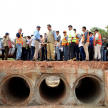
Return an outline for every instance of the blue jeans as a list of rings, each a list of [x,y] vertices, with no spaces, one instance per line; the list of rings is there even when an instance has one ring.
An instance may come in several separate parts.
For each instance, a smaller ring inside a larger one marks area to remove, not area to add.
[[[35,49],[35,46],[31,46],[31,60],[33,60],[34,53]]]
[[[17,50],[16,56],[16,60],[19,59],[21,59],[22,51],[22,44],[18,44],[17,42],[16,46]]]
[[[60,60],[60,53],[59,46],[56,46],[56,48],[57,60]]]
[[[82,45],[79,49],[80,51],[81,57],[82,55],[82,60],[85,60],[85,56],[86,58],[83,46]]]
[[[103,50],[105,49],[102,47],[101,48],[101,61],[106,61],[106,56],[107,50]]]
[[[74,48],[75,46],[75,53],[74,51],[76,59],[77,60],[79,60],[79,49],[78,45],[75,44]]]
[[[63,46],[64,58],[66,62],[68,59],[68,46]]]

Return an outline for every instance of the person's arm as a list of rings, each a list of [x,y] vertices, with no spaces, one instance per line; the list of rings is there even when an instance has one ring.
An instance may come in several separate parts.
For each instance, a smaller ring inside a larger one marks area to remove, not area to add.
[[[85,39],[84,40],[84,45],[86,43],[87,39],[87,34],[89,33],[85,32],[84,35]]]
[[[8,39],[13,45],[14,43],[10,38],[9,36]]]
[[[56,32],[54,30],[53,33],[55,41],[55,45],[57,45],[57,39]]]

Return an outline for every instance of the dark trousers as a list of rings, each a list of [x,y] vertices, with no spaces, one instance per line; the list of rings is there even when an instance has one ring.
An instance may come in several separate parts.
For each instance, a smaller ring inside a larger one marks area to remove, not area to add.
[[[26,60],[30,60],[31,54],[30,48],[29,48],[25,50],[25,58]]]
[[[88,48],[89,52],[89,59],[90,61],[94,59],[94,48],[92,47],[90,47]]]
[[[69,59],[71,59],[75,58],[75,52],[74,54],[75,48],[75,42],[70,43],[72,44],[69,43]]]
[[[5,60],[7,60],[8,56],[9,50],[8,46],[5,46]]]
[[[45,47],[41,47],[42,57],[41,56],[41,61],[46,60],[47,60],[47,48]]]
[[[63,46],[64,58],[65,61],[69,60],[68,59],[68,46]]]
[[[44,59],[44,47],[41,47],[42,57],[41,56],[41,61],[45,60]]]
[[[60,61],[63,61],[63,51],[60,50]]]
[[[76,60],[79,60],[79,48],[77,44],[75,44],[74,49],[74,54],[76,58]]]
[[[82,55],[82,60],[85,60],[85,56],[86,58],[83,46],[82,45],[79,49],[80,51],[81,57]]]
[[[4,60],[4,56],[5,50],[2,50],[2,60]]]
[[[26,48],[22,47],[22,53],[21,60],[25,60],[25,52]]]
[[[35,50],[35,46],[31,46],[31,60],[33,60],[33,58]]]

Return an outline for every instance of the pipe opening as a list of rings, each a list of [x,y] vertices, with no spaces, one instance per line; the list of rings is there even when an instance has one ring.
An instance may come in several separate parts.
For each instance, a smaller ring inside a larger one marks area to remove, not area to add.
[[[46,101],[51,103],[58,102],[63,98],[64,98],[64,97],[66,94],[66,86],[63,80],[62,79],[58,79],[60,80],[55,82],[55,86],[50,83],[52,82],[48,83],[48,82],[45,78],[41,83],[39,89],[40,96]],[[53,83],[54,85],[54,82]]]
[[[84,78],[80,80],[79,81],[76,86],[75,91],[75,92],[77,99],[83,103],[90,104],[90,103],[94,103],[99,100],[102,95],[103,91],[102,90],[102,85],[100,81],[100,80],[97,79],[93,77],[87,77],[85,78]]]
[[[11,78],[10,78],[7,80],[6,81],[3,85],[3,87],[2,91],[4,95],[4,96],[10,104],[18,104],[24,102],[29,96],[30,92],[30,88],[27,82],[25,82],[27,81],[22,78],[18,77],[13,77]]]

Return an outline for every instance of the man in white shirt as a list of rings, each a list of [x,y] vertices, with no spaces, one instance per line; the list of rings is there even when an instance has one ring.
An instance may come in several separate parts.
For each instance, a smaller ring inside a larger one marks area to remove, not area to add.
[[[31,60],[33,60],[33,58],[35,50],[34,40],[35,40],[33,35],[31,35]]]

